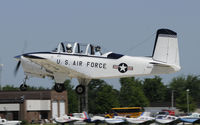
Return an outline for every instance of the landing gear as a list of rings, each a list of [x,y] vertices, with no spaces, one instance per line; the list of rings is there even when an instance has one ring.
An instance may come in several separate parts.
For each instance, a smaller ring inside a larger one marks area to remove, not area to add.
[[[64,84],[60,83],[55,83],[54,89],[58,92],[63,92],[65,89]]]
[[[20,90],[22,91],[26,91],[28,87],[27,85],[23,83],[23,84],[20,85]]]
[[[76,90],[76,93],[79,94],[79,95],[84,93],[85,91],[85,86],[83,85],[78,85],[75,90]]]
[[[78,111],[81,112],[85,111],[88,112],[88,85],[90,81],[90,79],[79,78],[79,80],[78,78],[79,84],[76,88],[76,92],[78,95],[78,101],[79,99],[78,103],[79,103]]]
[[[28,77],[27,75],[24,79],[23,83],[20,85],[20,90],[22,91],[26,91],[28,87],[26,84],[26,79],[27,81]]]

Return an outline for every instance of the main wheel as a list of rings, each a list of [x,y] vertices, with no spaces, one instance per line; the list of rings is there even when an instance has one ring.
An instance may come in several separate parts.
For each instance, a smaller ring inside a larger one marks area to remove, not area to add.
[[[28,86],[25,84],[21,84],[20,87],[21,92],[22,91],[26,91]]]
[[[54,87],[55,91],[59,92],[63,92],[65,89],[64,84],[56,83]]]
[[[85,91],[85,86],[81,85],[78,85],[76,88],[76,93],[79,94],[83,94]]]

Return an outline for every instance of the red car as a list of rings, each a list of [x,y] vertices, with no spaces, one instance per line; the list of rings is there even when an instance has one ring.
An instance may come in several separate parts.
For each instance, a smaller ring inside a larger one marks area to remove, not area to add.
[[[165,110],[167,109],[161,111],[166,112],[168,112],[170,116],[171,115],[175,116],[175,111],[173,110]]]

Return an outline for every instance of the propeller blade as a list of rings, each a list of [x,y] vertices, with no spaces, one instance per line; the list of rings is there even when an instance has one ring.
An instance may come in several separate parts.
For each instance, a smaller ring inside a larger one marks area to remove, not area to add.
[[[18,62],[15,69],[14,73],[15,77],[17,73],[21,63],[21,61],[18,61]]]

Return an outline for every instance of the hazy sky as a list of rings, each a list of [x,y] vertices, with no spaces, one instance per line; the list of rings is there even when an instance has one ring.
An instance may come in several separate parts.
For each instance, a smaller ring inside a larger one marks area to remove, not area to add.
[[[200,55],[200,1],[198,0],[137,0],[84,0],[31,0],[0,0],[0,63],[3,63],[2,82],[3,85],[8,84],[16,86],[20,85],[24,77],[23,71],[21,67],[17,76],[14,77],[13,72],[17,63],[13,57],[22,53],[23,49],[26,48],[23,52],[47,51],[51,51],[61,41],[67,41],[99,44],[107,49],[107,50],[133,56],[151,56],[153,48],[156,30],[160,28],[168,28],[177,32],[178,36],[180,52],[180,59],[182,68],[180,72],[168,75],[161,75],[166,85],[174,76],[191,74],[200,75]],[[48,79],[32,78],[27,83],[36,86],[51,87],[53,81]],[[119,79],[112,79],[107,81],[116,88],[119,88]],[[26,47],[24,47],[24,43],[28,43]],[[133,48],[131,50],[127,51],[129,48]],[[142,44],[139,47],[138,44]]]

